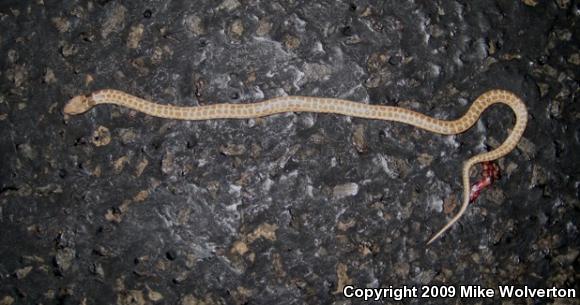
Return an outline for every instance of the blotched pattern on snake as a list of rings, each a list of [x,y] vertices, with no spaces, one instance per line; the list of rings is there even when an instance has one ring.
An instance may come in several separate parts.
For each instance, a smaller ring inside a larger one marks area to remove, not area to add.
[[[414,126],[421,129],[440,134],[453,135],[464,132],[476,123],[483,111],[493,104],[499,103],[507,105],[515,113],[515,125],[505,141],[498,147],[490,151],[476,155],[465,161],[462,170],[463,193],[461,206],[457,214],[426,243],[431,243],[458,221],[465,212],[470,202],[470,169],[477,163],[492,161],[503,157],[514,149],[524,133],[528,118],[526,106],[515,94],[504,90],[491,90],[484,93],[475,100],[463,116],[455,120],[440,120],[423,114],[399,107],[363,104],[346,100],[331,98],[296,96],[277,97],[260,102],[248,104],[232,104],[226,103],[189,107],[182,107],[155,103],[134,96],[121,91],[108,89],[94,92],[92,94],[73,97],[65,106],[64,113],[68,115],[74,115],[84,113],[97,104],[113,104],[129,108],[155,117],[184,120],[240,119],[255,118],[286,112],[309,112],[337,114],[361,118],[400,122]]]

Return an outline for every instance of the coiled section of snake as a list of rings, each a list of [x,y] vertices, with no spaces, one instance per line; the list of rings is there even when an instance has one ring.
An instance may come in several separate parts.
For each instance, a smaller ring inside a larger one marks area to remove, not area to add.
[[[463,116],[455,120],[439,120],[414,111],[398,107],[364,104],[341,99],[298,96],[279,97],[251,104],[232,104],[226,103],[189,107],[183,107],[154,103],[134,96],[121,91],[108,89],[97,91],[87,96],[77,96],[71,99],[64,108],[64,113],[71,115],[80,114],[99,104],[113,104],[129,108],[155,117],[184,120],[240,119],[255,118],[286,112],[309,112],[337,114],[361,118],[400,122],[414,126],[421,129],[440,134],[452,135],[462,133],[474,125],[484,111],[491,105],[499,103],[507,105],[515,113],[515,124],[511,132],[502,144],[491,151],[473,156],[464,163],[462,170],[462,179],[463,189],[462,204],[457,214],[440,230],[426,244],[433,242],[459,220],[466,210],[469,204],[470,183],[469,174],[471,168],[477,163],[495,160],[504,156],[514,149],[524,133],[528,117],[526,106],[515,94],[504,90],[491,90],[482,94],[476,99]]]

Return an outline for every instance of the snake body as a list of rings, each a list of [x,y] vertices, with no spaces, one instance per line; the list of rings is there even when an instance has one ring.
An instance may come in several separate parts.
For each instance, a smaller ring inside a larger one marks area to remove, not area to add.
[[[523,135],[527,123],[528,115],[526,107],[522,100],[511,92],[503,90],[491,90],[484,93],[475,100],[463,116],[455,120],[440,120],[414,111],[399,107],[364,104],[341,99],[316,97],[296,96],[278,97],[251,104],[234,104],[224,103],[200,106],[186,107],[159,104],[116,90],[107,89],[93,92],[89,95],[80,95],[72,98],[65,106],[64,113],[68,115],[74,115],[84,113],[96,105],[103,104],[112,104],[132,109],[155,117],[184,120],[243,119],[262,117],[285,112],[309,112],[338,114],[348,116],[369,119],[400,122],[435,133],[449,135],[461,134],[475,124],[483,112],[492,105],[499,103],[507,105],[515,113],[515,124],[511,132],[503,143],[498,147],[490,151],[473,156],[463,163],[462,178],[463,189],[462,204],[457,214],[426,243],[429,244],[435,240],[461,218],[470,203],[470,169],[477,163],[496,160],[504,156],[513,150]]]

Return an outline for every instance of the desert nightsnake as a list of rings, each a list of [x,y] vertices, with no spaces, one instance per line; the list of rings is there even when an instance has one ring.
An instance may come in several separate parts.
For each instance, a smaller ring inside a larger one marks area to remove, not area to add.
[[[330,113],[362,118],[399,122],[411,125],[421,129],[440,134],[452,135],[462,133],[471,127],[479,118],[483,111],[493,104],[500,103],[504,104],[511,108],[515,115],[515,125],[505,141],[498,147],[490,151],[476,155],[465,161],[462,170],[463,195],[460,210],[451,220],[430,239],[427,244],[431,243],[452,226],[463,215],[467,208],[470,200],[470,189],[469,172],[472,166],[481,162],[492,161],[503,157],[514,149],[522,136],[526,127],[528,116],[526,107],[522,100],[512,93],[504,90],[491,90],[484,93],[475,100],[464,115],[458,119],[446,121],[427,116],[423,114],[399,107],[371,105],[333,98],[295,96],[278,97],[255,103],[247,104],[233,104],[225,103],[201,106],[183,107],[155,103],[134,96],[121,91],[108,89],[94,92],[89,95],[80,95],[72,98],[65,106],[64,113],[68,115],[74,115],[84,113],[97,104],[113,104],[129,108],[155,117],[184,120],[241,119],[256,118],[286,112],[305,112]]]

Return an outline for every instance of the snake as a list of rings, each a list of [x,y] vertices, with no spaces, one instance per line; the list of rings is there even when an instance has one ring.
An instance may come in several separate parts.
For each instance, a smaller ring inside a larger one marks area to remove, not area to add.
[[[515,115],[515,124],[502,144],[492,150],[475,155],[464,161],[461,174],[463,187],[462,202],[458,212],[438,231],[428,240],[427,245],[431,244],[454,225],[465,213],[470,202],[470,169],[478,163],[494,161],[505,156],[515,148],[522,137],[527,124],[528,116],[526,105],[517,95],[507,90],[495,89],[484,92],[475,99],[463,116],[454,120],[442,120],[408,109],[400,107],[368,104],[335,98],[306,96],[283,96],[252,103],[221,103],[187,107],[156,103],[118,90],[110,89],[105,89],[92,92],[91,94],[74,96],[66,104],[63,110],[64,114],[68,116],[82,114],[99,104],[111,104],[132,109],[154,117],[181,120],[249,119],[263,117],[286,112],[307,112],[335,114],[366,119],[400,122],[424,130],[438,134],[447,135],[456,135],[464,132],[473,126],[488,107],[495,104],[503,104],[508,106]]]

